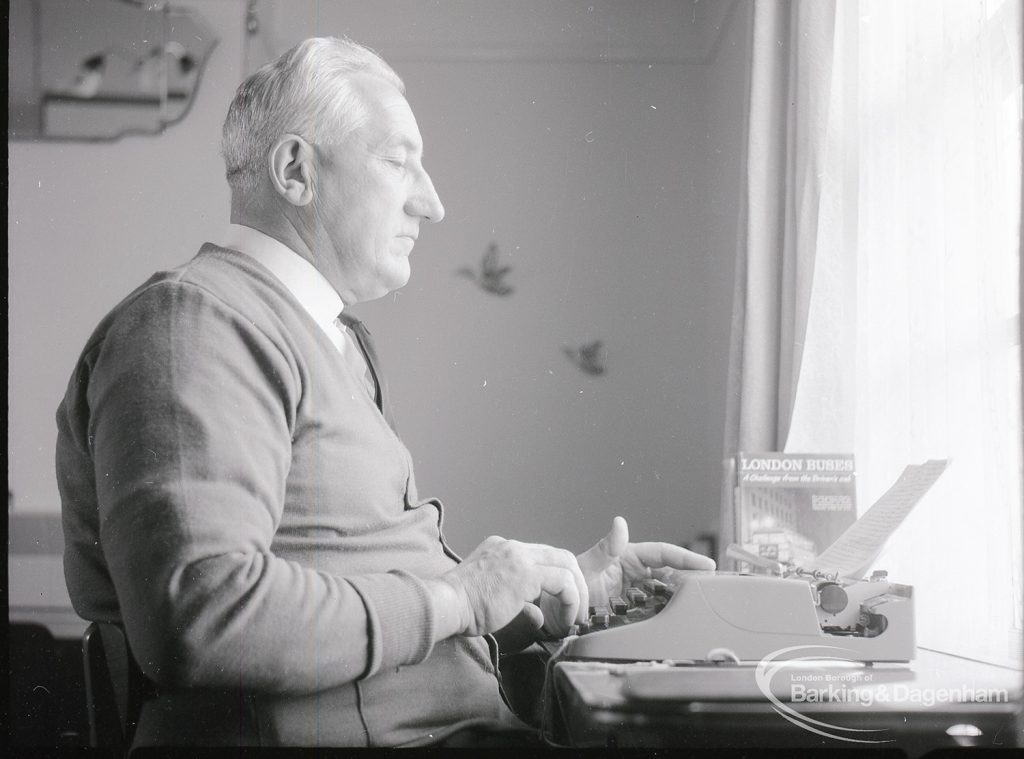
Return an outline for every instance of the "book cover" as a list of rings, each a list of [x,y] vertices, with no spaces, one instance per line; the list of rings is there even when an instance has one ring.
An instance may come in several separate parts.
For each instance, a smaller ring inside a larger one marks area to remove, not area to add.
[[[746,551],[789,567],[809,566],[817,555],[831,545],[857,518],[854,454],[810,454],[770,452],[756,453],[741,453],[736,456],[734,498],[734,540]],[[744,562],[739,562],[738,571],[758,571]]]

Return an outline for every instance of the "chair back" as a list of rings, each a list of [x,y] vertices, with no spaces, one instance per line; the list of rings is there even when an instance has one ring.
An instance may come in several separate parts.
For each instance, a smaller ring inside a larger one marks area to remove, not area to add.
[[[118,624],[103,622],[92,622],[84,633],[82,641],[90,746],[108,748],[124,754],[129,750],[147,690],[147,680],[135,661],[122,628]]]

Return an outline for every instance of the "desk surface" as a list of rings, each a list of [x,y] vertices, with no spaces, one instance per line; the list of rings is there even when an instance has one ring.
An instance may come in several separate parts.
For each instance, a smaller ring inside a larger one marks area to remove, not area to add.
[[[758,682],[756,665],[683,667],[646,663],[618,664],[562,660],[554,665],[552,683],[555,694],[554,738],[574,746],[701,747],[862,747],[866,745],[901,748],[913,755],[938,747],[1015,745],[1017,729],[1013,719],[1020,704],[1022,672],[921,649],[910,665],[787,666]],[[956,724],[958,733],[981,731],[981,735],[952,737],[945,731]]]

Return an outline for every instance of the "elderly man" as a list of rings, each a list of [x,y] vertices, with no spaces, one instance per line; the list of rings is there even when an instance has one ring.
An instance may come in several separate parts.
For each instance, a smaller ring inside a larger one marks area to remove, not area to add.
[[[498,642],[519,648],[538,634],[563,635],[592,602],[653,567],[708,568],[711,561],[666,544],[629,544],[624,520],[616,519],[608,536],[578,559],[565,550],[490,537],[462,561],[447,547],[441,532],[441,503],[417,495],[410,454],[393,430],[368,333],[344,309],[403,287],[410,275],[410,254],[424,223],[441,221],[444,209],[423,164],[423,141],[398,76],[374,53],[347,40],[311,38],[245,80],[230,107],[222,135],[233,222],[221,245],[206,244],[192,260],[139,286],[100,323],[82,353],[58,412],[57,464],[66,538],[65,574],[75,608],[86,619],[122,623],[135,657],[158,692],[144,707],[136,743],[307,745],[395,745],[436,741],[468,723],[513,723],[497,679]]]

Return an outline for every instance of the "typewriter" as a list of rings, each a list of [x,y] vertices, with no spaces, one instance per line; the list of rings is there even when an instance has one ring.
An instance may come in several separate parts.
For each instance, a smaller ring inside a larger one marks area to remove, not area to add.
[[[913,593],[910,586],[890,582],[884,572],[876,572],[867,580],[850,580],[817,572],[801,573],[798,569],[782,576],[704,571],[677,572],[672,583],[650,578],[628,588],[622,596],[610,598],[606,606],[592,607],[588,622],[571,631],[558,653],[559,658],[613,661],[740,662],[805,658],[811,646],[823,657],[838,649],[846,660],[868,662],[907,662],[915,657]]]
[[[824,551],[803,568],[750,553],[737,545],[730,546],[725,555],[763,573],[702,571],[674,572],[670,583],[649,578],[590,612],[590,618],[552,652],[558,659],[590,659],[608,661],[669,661],[679,663],[740,663],[818,658],[837,658],[855,662],[910,662],[916,655],[913,587],[891,582],[883,570],[864,577],[892,533],[948,466],[949,460],[938,459],[907,467],[890,489]]]

